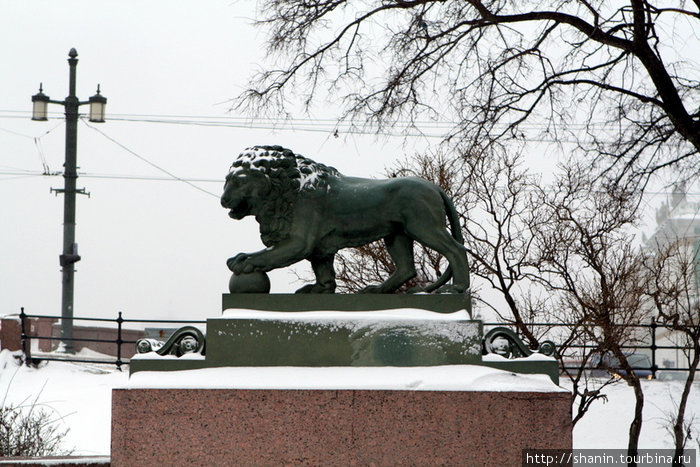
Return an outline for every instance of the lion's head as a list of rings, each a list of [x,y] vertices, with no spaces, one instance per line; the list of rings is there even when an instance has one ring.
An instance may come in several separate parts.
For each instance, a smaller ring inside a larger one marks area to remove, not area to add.
[[[260,226],[261,239],[266,246],[274,245],[288,237],[293,215],[293,207],[300,197],[308,196],[320,190],[325,190],[329,179],[340,176],[339,172],[335,169],[313,161],[281,146],[254,146],[243,151],[234,161],[226,178],[226,182],[221,200],[223,206],[229,209],[229,216],[240,219],[248,215],[254,215]]]

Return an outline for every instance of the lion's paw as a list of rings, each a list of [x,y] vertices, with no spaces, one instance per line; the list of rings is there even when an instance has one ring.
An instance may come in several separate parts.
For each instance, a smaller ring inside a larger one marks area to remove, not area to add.
[[[371,286],[366,286],[366,287],[359,291],[359,293],[368,294],[376,294],[385,293],[380,285],[369,285]]]
[[[253,267],[248,261],[250,255],[246,253],[240,253],[235,256],[228,259],[226,263],[229,270],[236,274],[247,273],[252,272]]]
[[[315,285],[316,284],[308,284],[304,286],[295,291],[295,294],[304,294],[313,293],[313,289]]]
[[[335,289],[334,287],[332,288],[324,286],[317,284],[308,284],[295,291],[296,294],[322,293],[334,293]]]
[[[462,294],[467,292],[468,288],[458,285],[451,284],[447,284],[437,289],[435,293],[440,294]]]

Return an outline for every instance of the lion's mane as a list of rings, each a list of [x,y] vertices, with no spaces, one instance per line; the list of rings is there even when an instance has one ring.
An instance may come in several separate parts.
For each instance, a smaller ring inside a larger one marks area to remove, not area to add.
[[[289,231],[292,223],[294,206],[300,199],[327,190],[329,178],[342,176],[336,169],[314,161],[280,146],[254,146],[243,151],[232,164],[229,175],[249,176],[251,183],[265,183],[268,187],[255,220],[259,223],[261,239],[265,246],[272,246],[289,237]]]

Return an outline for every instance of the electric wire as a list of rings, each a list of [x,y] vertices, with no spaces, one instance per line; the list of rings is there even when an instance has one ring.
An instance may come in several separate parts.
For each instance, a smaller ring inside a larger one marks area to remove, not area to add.
[[[18,176],[1,177],[0,180],[1,181],[9,181],[13,180],[24,179],[32,177],[34,175],[20,175]]]
[[[396,120],[392,126],[404,127],[403,131],[388,131],[372,125],[361,127],[353,121],[341,121],[329,118],[283,118],[261,117],[215,116],[174,115],[160,114],[111,114],[108,120],[122,122],[149,123],[194,126],[265,130],[329,133],[333,136],[346,135],[375,135],[391,137],[416,137],[444,139],[449,133],[459,126],[459,122],[444,120]],[[582,130],[598,127],[605,129],[608,124],[602,121],[567,125],[568,130]],[[576,140],[539,137],[528,137],[528,141],[547,143],[559,143],[576,144]],[[550,126],[546,123],[526,122],[519,125],[523,130],[542,131]],[[30,113],[24,111],[0,110],[0,114],[10,113],[19,115],[0,115],[0,118],[22,118]],[[499,126],[505,129],[506,123]]]
[[[34,136],[28,135],[11,130],[6,129],[0,127],[0,130],[18,136],[33,140],[38,153],[39,159],[45,174],[49,174],[51,171],[46,159],[41,139],[56,129],[64,124],[64,121],[60,121],[59,123],[48,130],[43,132],[38,136]]]
[[[223,184],[225,179],[199,178],[177,178],[142,175],[124,174],[93,173],[87,172],[78,172],[78,176],[81,178],[106,179],[115,180],[129,180],[152,181],[182,181],[202,183],[214,183]],[[9,171],[0,171],[0,175],[17,176],[23,177],[62,176],[63,172],[53,172],[47,173],[36,171],[21,169],[16,169]]]
[[[228,117],[204,117],[196,119],[165,118],[151,117],[122,117],[113,115],[108,119],[112,121],[167,124],[189,126],[218,127],[244,129],[325,133],[337,137],[341,135],[374,135],[390,137],[410,137],[444,139],[458,124],[454,122],[431,122],[427,121],[403,122],[395,122],[393,126],[405,126],[404,130],[394,131],[382,130],[376,127],[360,127],[351,122],[340,122],[333,120],[277,119],[255,119]],[[529,142],[577,144],[577,140],[571,139],[535,137],[528,137]],[[522,125],[523,130],[542,130],[547,127],[534,124],[532,126]],[[432,130],[445,130],[438,133]]]
[[[85,172],[78,172],[79,177],[84,178],[104,179],[125,180],[160,181],[174,181],[204,183],[215,183],[224,184],[224,178],[190,178],[174,177],[170,176],[166,177],[162,177],[143,175],[123,174],[97,173]],[[0,171],[0,175],[14,175],[31,177],[40,176],[62,176],[62,172],[52,172],[47,174],[39,171],[33,171],[29,169],[21,169],[11,168],[14,170]],[[671,195],[673,191],[644,191],[643,197],[665,195]],[[687,192],[685,196],[700,196],[700,192]],[[507,191],[507,188],[497,188],[496,191]],[[651,209],[654,206],[648,205]],[[552,191],[544,189],[543,191]]]
[[[125,114],[111,113],[109,120],[139,121],[144,120],[150,120],[158,122],[181,121],[187,122],[194,121],[209,121],[239,123],[259,122],[274,123],[307,124],[321,126],[352,125],[357,125],[349,120],[339,121],[335,118],[296,117],[292,118],[269,117],[225,116],[170,114],[135,114],[131,113]],[[417,125],[443,127],[454,127],[462,122],[447,120],[399,120],[393,121],[398,125]],[[568,127],[585,129],[591,125],[605,127],[609,124],[601,120],[600,122],[580,123],[581,124],[571,123]],[[5,113],[20,114],[7,117],[9,118],[22,118],[31,116],[31,112],[27,111],[0,110],[0,114]],[[525,128],[539,129],[549,127],[548,123],[525,122],[520,125]],[[63,116],[61,112],[52,112],[57,116]]]
[[[147,159],[126,146],[112,137],[108,135],[101,130],[85,122],[83,118],[79,120],[88,127],[95,131],[130,154],[134,156],[158,170],[164,173],[173,179],[185,183],[198,190],[213,197],[219,198],[219,196],[204,189],[187,180],[177,176],[174,174]]]
[[[44,170],[44,173],[49,173],[50,169],[48,165],[44,154],[43,147],[41,143],[41,137],[34,137],[33,140],[36,148],[38,152],[40,161]]]
[[[182,115],[152,114],[113,114],[109,120],[143,123],[156,123],[258,129],[290,130],[299,131],[319,131],[335,135],[337,130],[341,130],[344,134],[379,134],[374,130],[357,128],[352,122],[339,122],[335,119],[301,118],[285,119],[265,117],[260,118]],[[196,179],[179,177],[145,158],[97,128],[88,124],[81,115],[81,121],[87,126],[137,158],[166,174],[169,178],[133,175],[83,173],[79,176],[94,178],[144,180],[164,181],[171,180],[184,182],[212,196],[218,196],[192,184],[192,182],[221,183],[220,179]],[[44,171],[40,173],[24,173],[28,175],[60,175],[60,172],[51,172],[46,161],[40,139],[53,131],[65,122],[60,123],[37,137],[2,128],[0,130],[34,140]],[[445,121],[413,121],[401,120],[398,124],[422,125],[447,129],[454,126],[457,122]],[[443,137],[443,135],[420,133],[409,134],[405,133],[380,133],[380,134],[399,136]],[[32,114],[27,111],[0,110],[0,114],[5,113],[19,114],[23,117]],[[523,125],[530,129],[543,129],[547,124],[529,123]],[[667,195],[671,192],[657,191],[655,192],[645,192],[645,195]],[[545,142],[562,142],[561,140],[529,139],[530,141]],[[587,124],[574,124],[573,127],[585,128]],[[0,172],[0,174],[14,175],[20,172]],[[605,126],[605,122],[594,122],[591,124]],[[21,118],[13,115],[8,118]],[[299,125],[311,125],[306,128]],[[691,196],[696,193],[686,193]]]
[[[34,139],[36,137],[14,131],[3,128],[0,127],[0,131],[1,131],[18,136],[30,139]]]

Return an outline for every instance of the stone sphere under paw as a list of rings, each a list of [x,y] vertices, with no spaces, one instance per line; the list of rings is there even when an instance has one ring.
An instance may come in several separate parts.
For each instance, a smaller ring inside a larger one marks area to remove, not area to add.
[[[229,289],[230,293],[270,293],[270,281],[267,273],[260,271],[257,272],[236,274],[233,273],[229,281]]]

